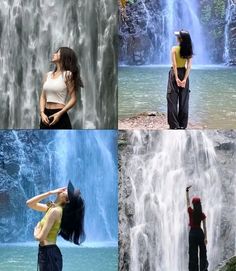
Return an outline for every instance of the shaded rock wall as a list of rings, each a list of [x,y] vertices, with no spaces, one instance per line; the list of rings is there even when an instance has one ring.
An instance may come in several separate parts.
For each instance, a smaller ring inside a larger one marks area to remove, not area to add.
[[[159,60],[158,51],[161,45],[161,38],[158,34],[161,30],[162,19],[160,1],[158,0],[148,0],[144,1],[138,0],[131,4],[127,4],[126,14],[126,18],[123,20],[120,15],[120,19],[119,50],[119,59],[121,63],[132,65],[141,65],[147,63],[151,63]]]
[[[0,142],[5,142],[5,144],[1,144],[1,151],[0,184],[0,225],[1,231],[0,242],[8,242],[25,241],[32,233],[27,229],[32,229],[36,221],[40,218],[40,214],[34,213],[34,215],[29,215],[33,212],[28,209],[25,203],[27,199],[35,195],[36,191],[40,193],[47,190],[51,185],[44,180],[49,180],[50,165],[49,156],[45,144],[49,143],[49,137],[47,137],[48,132],[42,133],[40,135],[36,132],[29,131],[25,133],[16,134],[15,132],[4,131],[0,133]],[[21,140],[27,143],[23,147],[20,143]],[[27,152],[27,156],[23,154]],[[20,155],[22,159],[18,159]],[[29,219],[34,216],[34,219]]]

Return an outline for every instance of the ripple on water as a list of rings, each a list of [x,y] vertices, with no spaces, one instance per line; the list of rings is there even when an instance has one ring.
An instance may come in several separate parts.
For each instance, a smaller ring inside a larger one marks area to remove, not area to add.
[[[235,100],[236,96],[235,82],[236,68],[222,66],[213,65],[209,66],[194,66],[190,75],[190,122],[197,123],[208,128],[221,128],[223,129],[236,128],[236,118],[231,117],[235,116],[236,108]],[[166,87],[167,85],[169,66],[151,66],[147,67],[119,67],[119,119],[132,116],[142,112],[153,111],[166,112]]]

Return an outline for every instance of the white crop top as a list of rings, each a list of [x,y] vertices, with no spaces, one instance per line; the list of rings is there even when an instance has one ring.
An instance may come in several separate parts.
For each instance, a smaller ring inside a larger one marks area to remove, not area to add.
[[[67,72],[70,77],[71,73],[70,71],[65,72],[56,78],[54,80],[52,77],[52,71],[51,71],[47,73],[47,78],[44,84],[43,85],[43,90],[45,91],[46,99],[47,102],[57,103],[65,105],[67,97],[68,92],[67,87],[65,83],[65,76]]]

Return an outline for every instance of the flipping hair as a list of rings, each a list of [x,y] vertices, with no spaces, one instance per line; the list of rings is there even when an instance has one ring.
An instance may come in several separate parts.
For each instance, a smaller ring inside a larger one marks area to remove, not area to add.
[[[192,58],[193,54],[193,47],[191,37],[189,33],[185,31],[180,31],[180,56],[183,58],[188,59]]]
[[[75,89],[77,91],[79,87],[84,87],[80,74],[80,68],[78,65],[77,57],[76,54],[71,48],[67,47],[60,47],[57,51],[57,53],[60,49],[60,60],[63,72],[64,71],[70,71],[71,73],[71,77],[67,72],[66,75],[66,80],[70,82],[72,82],[73,86]],[[55,66],[54,72],[56,72],[57,68]]]
[[[194,224],[199,225],[201,224],[202,216],[202,209],[201,202],[196,202],[198,203],[194,203],[193,206],[193,220]]]
[[[84,201],[82,198],[79,190],[76,190],[74,194],[77,197],[76,200],[71,201],[64,206],[62,216],[61,224],[61,228],[59,233],[65,240],[70,241],[77,245],[80,245],[85,240],[86,236],[84,230],[84,222],[85,206]]]

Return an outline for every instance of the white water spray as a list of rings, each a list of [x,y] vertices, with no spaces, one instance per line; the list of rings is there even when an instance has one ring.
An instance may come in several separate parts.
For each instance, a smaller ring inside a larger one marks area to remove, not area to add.
[[[194,48],[194,63],[199,64],[209,64],[209,58],[205,46],[205,40],[203,37],[203,32],[199,17],[199,1],[195,0],[190,1],[186,0],[182,1],[176,0],[167,0],[163,2],[163,8],[164,26],[165,32],[161,35],[163,35],[162,42],[164,44],[161,58],[163,63],[167,64],[170,58],[170,51],[172,46],[176,44],[176,39],[174,35],[174,31],[178,31],[182,29],[189,31],[193,42]]]
[[[39,97],[41,92],[43,75],[51,69],[50,63],[52,53],[62,46],[68,46],[76,50],[81,68],[81,74],[85,87],[78,95],[78,104],[71,112],[72,125],[76,128],[113,128],[116,121],[116,90],[117,86],[116,75],[116,50],[114,41],[116,33],[117,8],[114,2],[108,0],[94,1],[70,0],[72,1],[20,0],[8,1],[4,0],[1,4],[0,19],[0,62],[1,70],[0,75],[1,119],[0,128],[39,128]]]
[[[135,211],[134,220],[134,224],[130,231],[130,236],[131,240],[130,247],[131,261],[130,266],[132,271],[140,270],[161,271],[167,271],[171,270],[180,271],[186,271],[188,268],[188,218],[185,193],[185,188],[189,185],[193,186],[189,196],[199,195],[202,200],[203,210],[207,217],[208,242],[207,249],[208,250],[209,270],[214,270],[220,259],[220,247],[219,243],[221,208],[221,184],[219,178],[214,147],[212,142],[205,133],[198,131],[181,131],[145,132],[136,131],[131,134],[131,143],[133,151],[132,159],[130,159],[126,170],[126,174],[130,179],[132,187],[132,197],[134,201],[134,207]]]

